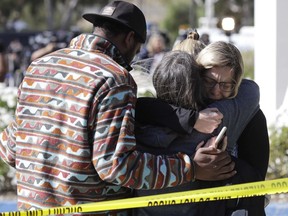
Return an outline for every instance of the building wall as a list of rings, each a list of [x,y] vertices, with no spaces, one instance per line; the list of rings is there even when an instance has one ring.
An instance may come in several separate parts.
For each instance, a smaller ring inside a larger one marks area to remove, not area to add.
[[[288,43],[287,39],[288,37],[288,28],[287,24],[288,16],[287,10],[288,6],[288,1],[284,0],[265,1],[261,0],[255,0],[255,80],[259,85],[261,94],[260,105],[266,116],[269,125],[274,125],[279,114],[279,109],[288,108],[288,103],[284,101],[288,83],[288,61],[287,57]]]

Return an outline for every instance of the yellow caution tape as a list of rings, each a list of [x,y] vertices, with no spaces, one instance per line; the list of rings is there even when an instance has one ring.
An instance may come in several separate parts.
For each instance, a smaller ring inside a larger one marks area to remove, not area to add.
[[[141,197],[123,199],[84,204],[64,207],[59,207],[46,209],[25,211],[5,212],[0,214],[0,216],[40,216],[58,214],[66,214],[77,213],[92,212],[124,209],[154,206],[171,205],[210,201],[257,196],[262,196],[267,194],[288,193],[288,178],[282,178],[284,179],[279,179],[249,183],[233,185],[211,188],[196,190],[182,192],[178,192],[156,195]]]

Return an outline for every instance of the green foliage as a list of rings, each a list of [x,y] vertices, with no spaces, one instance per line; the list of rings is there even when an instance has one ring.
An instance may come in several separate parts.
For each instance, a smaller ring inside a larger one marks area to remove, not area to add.
[[[4,176],[8,173],[9,169],[9,166],[6,164],[0,159],[0,176]]]
[[[246,51],[241,53],[243,58],[244,64],[244,76],[245,78],[249,78],[253,80],[254,80],[254,51]]]
[[[155,97],[154,93],[149,90],[146,91],[142,93],[140,93],[139,92],[138,97],[148,97],[155,98]]]
[[[6,25],[8,21],[20,17],[22,21],[26,22],[29,27],[29,31],[37,30],[38,31],[45,30],[62,29],[67,30],[71,26],[76,25],[77,21],[81,18],[81,14],[83,13],[84,7],[93,7],[97,5],[101,7],[103,5],[108,3],[108,0],[72,0],[44,0],[31,0],[27,1],[19,0],[0,0],[0,30],[4,30]]]
[[[172,40],[170,41],[175,41],[176,38],[178,34],[178,30],[180,25],[189,25],[189,2],[183,2],[179,3],[178,1],[173,1],[172,3],[168,5],[167,14],[165,19],[162,24],[164,29],[166,29],[169,34],[169,35]]]
[[[166,0],[165,4],[167,8],[167,14],[164,21],[161,23],[161,27],[167,30],[172,41],[177,37],[178,33],[178,29],[180,25],[190,25],[191,28],[198,28],[198,19],[205,16],[205,1],[199,2],[201,1],[189,0],[180,0],[176,1],[170,0]],[[214,9],[215,7],[215,16],[219,19],[218,27],[221,27],[221,21],[223,17],[229,16],[233,16],[236,21],[236,31],[238,31],[242,25],[253,25],[254,23],[253,19],[254,15],[254,0],[249,1],[245,0],[237,0],[233,1],[227,0],[220,0],[215,2]]]
[[[17,93],[17,88],[11,88],[7,87],[7,88],[0,89],[0,132],[2,132],[7,125],[12,121],[14,112],[15,112],[16,107]],[[13,177],[9,176],[9,173],[11,168],[0,159],[0,176],[3,176],[3,178],[0,178],[0,191],[6,190],[13,190],[13,186],[12,183]]]
[[[283,126],[285,127],[279,128],[273,128],[271,129],[270,140],[270,157],[268,171],[267,178],[270,179],[274,179],[287,177],[288,167],[288,127]]]
[[[8,101],[5,101],[0,98],[0,107],[3,108],[8,112],[14,112],[16,107],[14,106],[10,107],[7,102]]]

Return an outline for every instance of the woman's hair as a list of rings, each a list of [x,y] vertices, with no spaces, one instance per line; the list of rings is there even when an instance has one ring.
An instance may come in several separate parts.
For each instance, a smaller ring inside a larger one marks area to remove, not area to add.
[[[151,56],[152,56],[157,53],[160,52],[164,51],[166,48],[165,40],[163,36],[159,33],[153,33],[149,38],[147,43],[146,48]]]
[[[180,106],[185,108],[194,109],[200,109],[204,102],[203,92],[200,74],[204,69],[198,66],[196,62],[192,56],[186,52],[180,51],[170,51],[165,54],[162,60],[156,68],[153,77],[153,84],[158,98],[176,106]]]
[[[178,50],[187,52],[193,56],[195,58],[198,54],[206,45],[202,42],[199,39],[199,35],[197,31],[195,29],[194,31],[190,31],[187,36],[187,38],[180,42],[175,45],[172,50]]]
[[[217,41],[209,44],[199,53],[196,59],[197,63],[202,66],[206,69],[210,69],[214,67],[225,67],[225,66],[229,67],[233,70],[234,74],[233,80],[234,80],[236,85],[235,89],[231,94],[229,98],[233,98],[237,95],[240,84],[243,77],[243,73],[244,68],[242,56],[240,52],[233,44],[221,41]]]

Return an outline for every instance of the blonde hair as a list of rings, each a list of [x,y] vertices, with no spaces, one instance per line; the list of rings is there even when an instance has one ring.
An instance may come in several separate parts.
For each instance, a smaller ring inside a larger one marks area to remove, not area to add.
[[[166,48],[165,40],[163,36],[162,35],[158,33],[153,33],[148,40],[146,47],[146,48],[151,56],[150,57],[159,52],[161,52],[165,50]]]
[[[244,68],[242,56],[239,50],[233,44],[221,41],[217,41],[209,44],[199,53],[196,59],[197,63],[206,69],[210,69],[214,67],[225,67],[225,66],[229,67],[233,70],[234,74],[233,78],[236,84],[235,89],[231,94],[229,98],[232,98],[236,96],[238,92],[240,84],[242,80],[244,71]]]
[[[198,33],[195,29],[194,31],[190,31],[187,36],[187,38],[180,42],[175,45],[172,49],[173,50],[178,50],[187,52],[195,58],[202,49],[205,48],[206,45],[198,39],[200,38]]]

